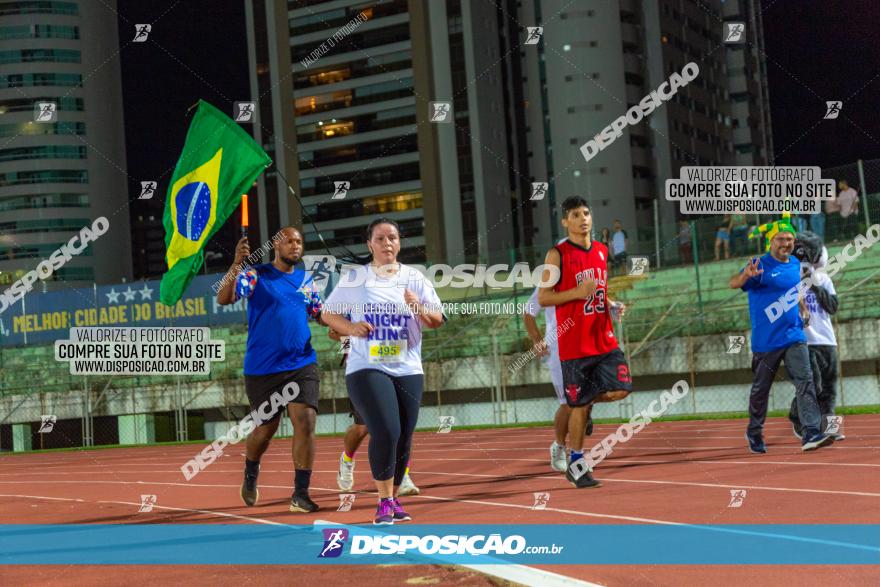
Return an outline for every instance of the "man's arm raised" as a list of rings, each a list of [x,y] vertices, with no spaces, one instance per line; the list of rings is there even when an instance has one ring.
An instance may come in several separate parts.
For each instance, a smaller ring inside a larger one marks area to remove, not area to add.
[[[735,289],[741,289],[750,278],[763,273],[763,269],[759,269],[760,260],[756,257],[751,259],[744,269],[740,272],[735,273],[731,278],[729,284],[730,288]]]
[[[250,255],[250,251],[247,237],[242,237],[236,245],[234,262],[223,279],[224,285],[217,293],[217,303],[220,305],[227,305],[235,302],[235,287],[236,279],[243,266],[243,261]]]

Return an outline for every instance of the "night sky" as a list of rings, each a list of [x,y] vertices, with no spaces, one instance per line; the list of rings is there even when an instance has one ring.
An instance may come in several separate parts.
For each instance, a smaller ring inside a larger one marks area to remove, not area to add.
[[[127,148],[130,176],[159,180],[163,193],[181,150],[192,113],[187,114],[187,109],[201,97],[231,115],[233,102],[247,100],[250,94],[244,4],[242,0],[118,0],[120,44],[125,48],[121,52]],[[135,23],[153,23],[148,42],[126,44],[134,37]]]
[[[880,11],[876,10],[876,0],[849,0],[845,3],[793,0],[762,0],[774,146],[777,165],[815,165],[826,167],[880,157],[880,119],[877,115],[877,93],[880,88],[880,52],[876,48],[875,36],[880,29]],[[119,13],[128,167],[134,192],[137,179],[159,179],[159,193],[164,194],[185,137],[189,121],[185,111],[201,97],[224,111],[231,112],[233,102],[249,98],[249,77],[243,0],[118,0]],[[134,37],[134,23],[152,23],[151,42],[125,45]],[[823,120],[826,100],[843,100],[843,111],[837,120]],[[154,208],[150,213],[161,219],[163,198],[156,198],[148,204]]]
[[[231,115],[234,101],[250,101],[249,69],[243,0],[118,0],[119,24],[127,154],[130,194],[138,194],[141,180],[158,180],[157,196],[150,200],[132,202],[132,222],[136,223],[138,215],[143,215],[146,222],[151,214],[161,227],[165,195],[194,111],[186,111],[201,98]],[[237,234],[233,222],[229,223],[210,240],[205,250],[226,254],[226,259],[208,264],[209,271],[222,271],[231,263]],[[131,44],[137,23],[152,23],[152,29],[148,42]],[[158,278],[165,266],[151,270],[150,274],[134,276]]]
[[[880,52],[877,47],[877,36],[880,29],[880,13],[877,0],[848,0],[841,2],[790,0],[762,0],[765,43],[776,165],[818,165],[824,167],[851,163],[858,159],[880,158],[880,119],[877,105],[880,88]],[[841,115],[835,120],[823,120],[826,100],[843,100]]]

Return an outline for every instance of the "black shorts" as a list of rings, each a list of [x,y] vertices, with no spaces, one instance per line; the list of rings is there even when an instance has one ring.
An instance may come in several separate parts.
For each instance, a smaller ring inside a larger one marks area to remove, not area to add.
[[[359,425],[366,425],[366,423],[360,414],[356,409],[349,398],[350,412],[350,416],[354,419],[354,424]]]
[[[600,394],[608,391],[619,390],[632,391],[632,382],[625,356],[621,350],[617,348],[605,354],[569,360],[561,361],[564,388],[566,401],[569,406],[584,406],[591,402]]]
[[[292,403],[303,403],[318,411],[319,391],[319,375],[316,363],[312,363],[298,369],[265,375],[245,376],[245,388],[252,411],[266,402],[270,402],[273,393],[281,392],[287,383],[294,382],[299,388],[299,393]],[[266,407],[262,412],[270,412],[272,415],[269,421],[273,421],[281,415],[281,410],[275,409],[271,411]]]

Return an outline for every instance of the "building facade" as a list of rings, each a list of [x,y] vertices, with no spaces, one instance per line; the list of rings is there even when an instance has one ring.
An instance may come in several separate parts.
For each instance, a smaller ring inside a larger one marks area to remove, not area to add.
[[[439,2],[336,0],[281,3],[261,0],[247,6],[253,94],[260,104],[256,137],[278,163],[259,180],[257,199],[263,236],[288,223],[299,223],[301,202],[308,250],[322,249],[317,230],[330,248],[345,246],[357,255],[365,253],[365,227],[377,215],[399,222],[403,234],[401,259],[411,261],[449,262],[507,260],[520,238],[515,218],[520,188],[528,179],[524,171],[512,173],[511,127],[516,122],[510,119],[510,52],[503,47],[513,41],[497,4],[448,0]],[[286,182],[297,192],[292,196]]]
[[[342,245],[363,254],[364,226],[379,214],[402,223],[404,260],[505,262],[525,256],[535,259],[562,235],[558,206],[567,195],[582,194],[593,206],[595,235],[619,218],[629,235],[631,246],[653,251],[657,227],[673,227],[678,216],[676,206],[664,199],[665,179],[677,177],[683,165],[761,165],[773,160],[760,12],[754,0],[582,0],[505,0],[498,2],[395,0],[304,0],[281,3],[260,0],[248,6],[253,94],[260,97],[260,138],[299,197],[295,198],[272,170],[259,182],[260,215],[270,229],[298,220],[300,199],[329,246]],[[700,76],[587,162],[580,147],[692,60],[699,64]],[[726,44],[723,38],[726,21],[746,22],[746,44]],[[450,105],[448,123],[429,120],[433,101]],[[533,184],[549,186],[545,197],[530,199]],[[316,232],[307,224],[309,249],[320,248]],[[344,197],[336,187],[348,186]],[[662,241],[674,237],[661,231]]]
[[[90,1],[22,1],[0,1],[0,285],[4,288],[35,267],[100,216],[109,219],[109,231],[35,287],[53,289],[131,279],[130,231],[128,214],[123,117],[119,61],[110,58],[119,52],[117,24],[114,6]]]
[[[523,46],[529,164],[533,174],[550,184],[550,197],[534,206],[535,245],[548,246],[561,234],[557,206],[567,195],[582,194],[593,208],[595,236],[619,218],[633,245],[644,251],[654,250],[655,226],[673,227],[678,214],[676,204],[664,200],[665,179],[678,177],[682,165],[766,165],[773,158],[760,11],[753,0],[623,0],[572,2],[561,0],[523,0],[518,11],[523,26],[543,26],[543,38],[536,51]],[[621,136],[587,162],[579,148],[692,60],[699,65],[700,75],[637,125],[628,125]],[[722,38],[726,21],[746,21],[746,44],[725,44]],[[665,242],[674,237],[661,229],[660,239]]]

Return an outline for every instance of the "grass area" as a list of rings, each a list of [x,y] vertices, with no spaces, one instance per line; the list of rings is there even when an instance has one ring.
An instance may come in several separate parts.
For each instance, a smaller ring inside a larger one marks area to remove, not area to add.
[[[42,453],[100,450],[119,448],[149,448],[159,446],[198,445],[208,445],[209,441],[202,439],[198,440],[161,442],[145,445],[123,445],[119,444],[88,447],[68,447],[64,448],[35,450],[20,452],[1,452],[2,456]],[[664,422],[677,421],[714,420],[725,420],[744,419],[748,418],[748,412],[722,412],[671,416],[659,418],[652,421]],[[553,421],[515,423],[500,425],[491,424],[454,426],[453,430],[470,430],[523,428],[553,426]],[[873,414],[880,413],[880,404],[859,406],[841,407],[836,409],[836,415],[844,415]],[[621,418],[594,419],[594,424],[608,424],[623,423],[630,420]],[[774,410],[767,413],[769,417],[784,417],[788,415],[788,410]],[[344,436],[344,432],[317,434],[320,438],[333,437],[339,437]],[[435,428],[418,428],[417,431],[424,432],[435,431]],[[289,436],[275,436],[278,440],[292,438]]]

